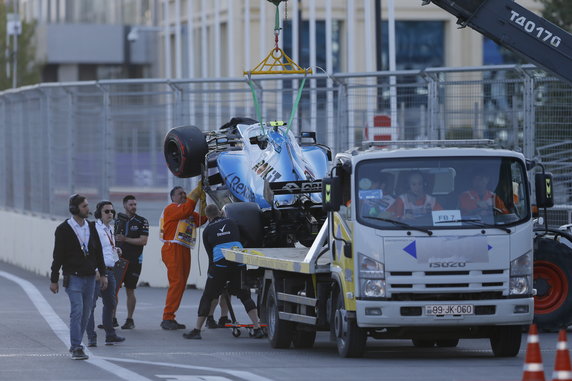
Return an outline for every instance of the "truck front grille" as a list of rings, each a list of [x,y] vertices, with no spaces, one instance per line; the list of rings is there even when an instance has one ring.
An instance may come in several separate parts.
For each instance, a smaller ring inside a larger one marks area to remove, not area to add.
[[[501,297],[508,292],[509,275],[508,270],[497,269],[487,270],[415,271],[389,271],[386,281],[387,287],[387,295],[393,300],[465,300]]]
[[[503,297],[502,292],[498,292],[487,292],[465,293],[424,293],[420,294],[414,293],[393,293],[392,297],[388,300],[397,301],[461,301],[502,299]]]

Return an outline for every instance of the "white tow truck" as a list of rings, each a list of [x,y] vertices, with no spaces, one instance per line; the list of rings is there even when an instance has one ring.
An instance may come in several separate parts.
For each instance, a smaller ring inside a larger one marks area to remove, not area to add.
[[[313,346],[317,331],[330,331],[341,357],[358,357],[363,355],[367,339],[410,339],[416,347],[455,347],[461,338],[489,338],[495,356],[515,356],[520,349],[522,327],[533,321],[533,224],[530,199],[531,189],[527,172],[533,165],[519,153],[502,149],[449,146],[463,142],[448,142],[444,148],[440,141],[429,147],[368,149],[337,154],[328,178],[323,179],[323,207],[329,213],[311,248],[250,248],[225,250],[226,259],[258,268],[249,271],[249,283],[257,288],[261,320],[268,325],[268,337],[273,348],[307,348]],[[484,177],[490,201],[472,210],[467,209],[467,194],[474,191],[475,176]],[[538,206],[549,206],[552,199],[550,174],[536,173],[536,200]],[[416,179],[426,194],[424,208],[412,207],[409,198]],[[400,202],[405,210],[400,212]]]

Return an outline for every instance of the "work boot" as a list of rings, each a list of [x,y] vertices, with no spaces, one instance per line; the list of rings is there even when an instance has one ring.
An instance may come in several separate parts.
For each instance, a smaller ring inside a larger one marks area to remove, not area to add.
[[[213,316],[208,316],[206,320],[206,326],[210,329],[214,329],[219,327],[219,326],[215,320]]]
[[[261,328],[255,328],[253,331],[252,337],[255,338],[259,339],[260,338],[264,338],[266,336],[263,329]]]
[[[231,322],[227,316],[221,316],[218,321],[218,327],[221,328],[225,328],[226,326],[226,324],[230,324]]]
[[[74,360],[85,360],[89,358],[84,352],[82,347],[80,347],[72,350],[72,357],[70,357]]]
[[[131,329],[135,328],[134,321],[133,319],[129,318],[127,318],[123,326],[121,326],[121,329]]]
[[[193,339],[197,340],[202,339],[201,335],[200,330],[196,329],[193,329],[192,331],[183,334],[183,337],[187,339]]]
[[[106,337],[105,345],[112,345],[125,341],[125,339],[126,338],[115,335],[116,336],[110,336]]]
[[[179,324],[176,320],[172,319],[174,320],[163,320],[160,326],[164,329],[167,330],[173,330],[184,329],[187,327],[183,324]]]
[[[112,323],[114,328],[118,327],[119,326],[118,322],[116,318],[113,318]],[[96,327],[99,329],[104,329],[104,328],[103,324],[100,324]]]

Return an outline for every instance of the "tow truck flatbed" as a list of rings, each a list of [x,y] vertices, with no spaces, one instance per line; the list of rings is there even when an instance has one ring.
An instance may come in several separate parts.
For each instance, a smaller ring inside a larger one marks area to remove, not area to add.
[[[305,274],[310,274],[330,272],[330,262],[327,256],[320,257],[316,263],[313,261],[304,261],[308,253],[308,248],[259,248],[249,249],[236,248],[232,249],[223,249],[225,258],[233,262],[276,270],[280,270]]]
[[[310,248],[242,248],[222,249],[223,253],[226,259],[233,262],[245,264],[273,270],[279,270],[304,274],[308,274],[325,273],[330,272],[330,256],[323,251],[328,249],[324,246],[327,240],[327,230],[328,224],[326,220],[316,238],[313,244]]]

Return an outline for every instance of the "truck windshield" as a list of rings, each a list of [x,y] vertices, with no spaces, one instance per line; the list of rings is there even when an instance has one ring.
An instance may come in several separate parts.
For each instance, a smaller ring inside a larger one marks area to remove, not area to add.
[[[530,207],[526,173],[523,163],[519,159],[508,157],[462,157],[387,159],[380,159],[363,161],[358,164],[355,174],[356,215],[360,223],[377,228],[392,229],[424,228],[429,229],[448,229],[452,227],[471,228],[479,227],[498,228],[510,232],[506,227],[517,224],[530,219]]]

